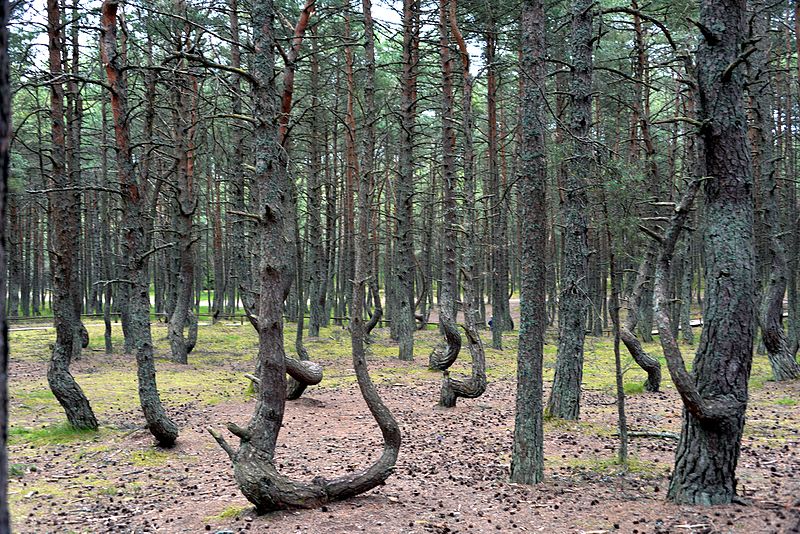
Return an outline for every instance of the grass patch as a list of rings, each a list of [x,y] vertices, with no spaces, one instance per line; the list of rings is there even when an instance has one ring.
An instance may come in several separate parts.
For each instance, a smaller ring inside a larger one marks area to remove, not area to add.
[[[775,400],[775,404],[783,406],[796,406],[799,402],[795,399],[787,397],[785,397]]]
[[[35,428],[17,426],[9,428],[9,443],[14,444],[49,445],[67,443],[99,437],[100,432],[88,429],[77,429],[73,427],[68,423],[64,422],[59,424]]]
[[[627,466],[620,464],[618,458],[602,458],[594,457],[574,459],[567,462],[568,465],[578,471],[602,475],[619,475],[627,473],[639,475],[643,477],[655,477],[660,476],[663,470],[662,466],[655,462],[642,460],[634,456],[629,456]]]
[[[227,520],[236,519],[248,512],[252,508],[249,506],[229,506],[217,515],[206,518],[209,520]]]
[[[134,465],[144,467],[154,467],[166,464],[170,458],[170,454],[154,449],[145,449],[132,452],[130,456],[131,463]]]
[[[640,382],[628,382],[624,384],[624,393],[627,395],[641,394],[645,392],[644,384]]]

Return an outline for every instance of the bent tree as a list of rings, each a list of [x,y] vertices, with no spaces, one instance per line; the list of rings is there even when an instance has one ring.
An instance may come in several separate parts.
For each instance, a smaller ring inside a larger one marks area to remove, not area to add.
[[[351,329],[354,367],[362,394],[383,435],[385,448],[378,460],[366,470],[328,481],[319,476],[309,483],[296,482],[279,473],[274,462],[275,446],[285,410],[286,360],[283,344],[283,304],[293,280],[295,263],[284,238],[288,216],[292,213],[290,185],[277,168],[281,163],[275,118],[277,114],[277,96],[274,83],[273,26],[275,14],[272,0],[259,0],[252,3],[252,13],[255,56],[253,76],[256,117],[260,119],[255,127],[255,184],[258,189],[258,232],[261,256],[258,316],[254,317],[259,335],[258,376],[261,385],[254,414],[245,429],[231,422],[226,427],[241,440],[239,448],[235,451],[220,434],[208,429],[232,461],[236,480],[244,496],[254,504],[259,514],[281,509],[312,507],[365,492],[384,482],[392,472],[398,454],[401,438],[399,428],[391,413],[381,400],[368,374],[364,341],[363,304],[368,255],[367,244],[369,212],[368,203],[368,178],[361,174],[358,185],[358,230],[356,234]]]
[[[475,182],[474,163],[472,96],[473,80],[470,70],[470,60],[466,42],[458,26],[456,0],[449,0],[449,18],[451,33],[458,47],[462,70],[462,95],[463,174],[463,207],[467,217],[464,223],[465,230],[461,269],[464,288],[463,294],[464,326],[472,363],[471,375],[466,379],[453,379],[446,370],[442,382],[439,405],[445,407],[454,407],[458,398],[476,398],[484,394],[487,384],[485,366],[485,351],[477,328],[478,320],[478,311],[475,305],[477,276],[476,271],[475,252],[477,248],[477,229],[475,213]]]
[[[662,240],[662,249],[656,266],[655,289],[655,313],[661,342],[671,376],[684,404],[683,424],[668,496],[675,503],[709,505],[730,503],[736,495],[736,470],[748,397],[748,380],[751,368],[755,327],[755,275],[753,178],[743,95],[745,78],[742,63],[749,51],[743,47],[746,36],[746,9],[744,0],[702,0],[699,27],[703,35],[696,57],[699,100],[700,135],[703,141],[707,175],[703,181],[705,197],[703,204],[706,291],[703,310],[705,323],[691,373],[686,368],[672,329],[669,307],[669,270],[675,247],[688,214],[688,208],[698,186],[695,181],[677,208]]]
[[[440,327],[444,337],[444,343],[432,351],[429,357],[429,369],[446,371],[456,360],[460,351],[462,341],[456,323],[457,267],[457,232],[458,220],[456,196],[455,147],[455,137],[453,79],[448,32],[448,0],[441,0],[439,8],[440,60],[442,75],[442,95],[441,106],[442,128],[442,160],[441,167],[443,186],[443,243],[439,305]]]
[[[81,345],[76,338],[82,329],[80,318],[80,301],[74,298],[75,288],[79,286],[80,217],[79,198],[80,193],[73,181],[74,173],[68,173],[65,166],[66,161],[64,117],[64,91],[60,80],[63,75],[62,54],[62,20],[59,2],[55,0],[48,0],[47,8],[49,47],[49,64],[53,81],[50,85],[52,147],[51,161],[52,191],[49,195],[51,222],[51,249],[50,260],[53,277],[53,308],[56,338],[47,373],[48,384],[54,395],[65,411],[69,423],[75,428],[98,429],[98,424],[89,402],[82,390],[69,371],[69,366],[73,358],[78,357]]]
[[[121,220],[124,258],[127,262],[123,268],[128,288],[126,340],[130,340],[137,361],[139,397],[148,428],[161,446],[169,447],[173,445],[178,435],[178,428],[167,415],[162,405],[157,387],[150,319],[149,281],[146,266],[152,240],[152,218],[148,212],[155,191],[148,185],[147,176],[138,176],[134,167],[130,133],[127,84],[117,46],[117,12],[119,4],[118,0],[105,0],[102,5],[101,16],[100,50],[101,60],[106,72],[110,94],[116,144],[117,170],[122,201]]]

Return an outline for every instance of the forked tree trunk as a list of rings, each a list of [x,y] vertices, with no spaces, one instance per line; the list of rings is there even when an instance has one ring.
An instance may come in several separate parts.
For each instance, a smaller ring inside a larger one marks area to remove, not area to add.
[[[545,145],[547,128],[545,114],[546,54],[545,29],[547,25],[543,0],[525,0],[522,6],[521,25],[522,35],[520,65],[521,77],[519,172],[518,191],[519,221],[522,228],[520,318],[515,426],[511,465],[511,481],[524,484],[534,484],[542,481],[544,460],[543,439],[543,372],[544,338],[547,326],[546,293],[548,219],[546,198],[547,182],[547,167]]]
[[[439,304],[439,324],[445,339],[443,344],[432,351],[429,357],[429,369],[445,371],[455,362],[461,347],[461,337],[458,331],[455,316],[456,309],[457,277],[456,251],[458,239],[457,228],[458,224],[456,198],[457,176],[455,170],[455,127],[453,117],[454,107],[452,66],[450,56],[448,32],[448,0],[441,0],[439,8],[440,62],[443,82],[441,107],[442,127],[442,155],[443,211],[442,268]]]
[[[175,294],[175,304],[168,321],[168,338],[170,343],[172,359],[177,363],[188,364],[188,355],[194,348],[197,338],[197,318],[192,310],[195,269],[194,239],[192,235],[193,218],[198,204],[194,181],[195,137],[197,113],[197,80],[194,75],[182,73],[175,74],[173,100],[174,131],[176,154],[176,187],[174,207],[175,211],[172,215],[176,245],[177,272]],[[176,36],[178,53],[192,45],[191,27],[186,23],[181,26]],[[186,13],[186,4],[181,0],[175,0],[175,8],[180,13]],[[180,61],[178,66],[182,72],[189,68],[185,61]],[[184,334],[187,324],[189,328],[188,337]]]
[[[366,240],[368,227],[367,182],[362,175],[358,189],[359,209],[354,286],[352,300],[354,309],[350,325],[354,367],[362,393],[369,408],[382,430],[385,444],[383,454],[369,469],[328,481],[318,477],[308,483],[296,482],[279,473],[275,465],[275,447],[285,408],[285,396],[274,393],[285,391],[286,361],[283,346],[282,307],[293,277],[293,261],[284,240],[286,222],[282,214],[289,213],[287,204],[290,200],[287,182],[276,172],[275,165],[279,164],[277,131],[272,121],[260,121],[256,129],[256,184],[259,189],[259,231],[262,259],[259,315],[257,320],[259,335],[259,369],[261,386],[255,411],[247,427],[241,428],[233,424],[228,425],[229,430],[240,438],[240,447],[236,451],[216,432],[209,430],[233,462],[234,475],[241,491],[260,513],[289,508],[310,508],[365,492],[384,482],[392,472],[400,446],[399,426],[379,397],[369,377],[364,346],[363,303],[364,278],[367,268]],[[256,114],[260,117],[275,116],[277,99],[273,81],[272,32],[274,13],[272,0],[260,0],[253,3],[254,39],[256,50],[254,80]]]
[[[173,446],[178,434],[178,428],[169,418],[163,408],[157,388],[150,320],[149,280],[147,275],[146,262],[150,244],[150,235],[145,226],[150,194],[145,180],[141,180],[135,173],[130,142],[127,88],[117,47],[117,0],[105,0],[102,5],[100,50],[102,63],[105,68],[111,94],[111,105],[113,114],[120,190],[122,199],[121,226],[124,241],[123,250],[127,262],[124,271],[129,289],[126,305],[128,318],[126,338],[130,338],[137,360],[139,397],[148,428],[161,446]]]
[[[66,170],[63,88],[59,78],[63,75],[61,50],[62,42],[61,29],[62,23],[58,0],[49,0],[47,5],[50,69],[52,78],[57,81],[50,83],[52,143],[51,163],[52,167],[51,178],[54,190],[49,195],[51,223],[50,245],[51,251],[50,262],[53,279],[53,309],[56,332],[56,339],[47,372],[48,383],[54,395],[65,410],[69,423],[76,428],[96,429],[98,424],[88,400],[69,371],[70,362],[79,354],[82,343],[79,335],[82,327],[79,314],[80,299],[76,297],[75,285],[79,284],[78,265],[80,217],[78,197],[79,193]]]
[[[671,328],[669,312],[669,268],[680,231],[688,215],[688,206],[698,185],[693,183],[686,198],[680,204],[664,237],[656,271],[656,316],[661,342],[672,378],[684,404],[683,425],[668,495],[675,503],[709,505],[730,503],[736,496],[736,473],[748,396],[748,380],[752,363],[755,328],[755,276],[753,179],[743,95],[745,77],[741,57],[746,37],[746,12],[744,0],[702,0],[698,26],[704,36],[696,53],[701,127],[707,177],[704,182],[704,241],[707,285],[703,313],[705,323],[691,373],[687,371]]]
[[[556,366],[553,385],[547,407],[548,414],[553,417],[565,419],[577,419],[579,415],[584,352],[585,322],[587,307],[587,270],[588,252],[587,235],[588,231],[587,220],[588,201],[586,189],[590,171],[592,147],[589,138],[591,120],[592,82],[593,5],[591,0],[573,0],[571,8],[572,25],[571,54],[573,64],[571,89],[570,128],[572,152],[568,160],[567,168],[561,188],[561,202],[564,230],[564,247],[561,297],[559,303],[559,339]]]

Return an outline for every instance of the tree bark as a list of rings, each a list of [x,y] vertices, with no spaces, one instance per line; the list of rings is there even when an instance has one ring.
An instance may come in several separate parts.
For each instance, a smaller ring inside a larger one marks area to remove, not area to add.
[[[78,356],[82,344],[80,336],[80,291],[76,294],[75,285],[80,283],[78,265],[80,218],[78,192],[76,186],[66,168],[64,113],[64,97],[63,88],[60,81],[50,83],[52,147],[51,161],[52,165],[51,178],[53,189],[49,196],[51,223],[50,262],[53,279],[53,309],[56,332],[56,339],[47,372],[48,383],[56,398],[65,410],[69,423],[76,428],[96,429],[98,424],[87,398],[69,371],[70,362]],[[58,0],[47,0],[49,49],[49,62],[52,79],[57,80],[63,75],[61,21],[61,14]]]
[[[9,173],[9,149],[12,131],[10,74],[8,50],[9,42],[8,23],[10,15],[10,8],[8,0],[0,0],[0,273],[6,273],[7,264],[6,235],[7,231],[6,220],[6,204]],[[0,278],[0,532],[11,532],[7,487],[8,481],[8,451],[7,447],[8,413],[8,328],[6,316],[6,278],[3,274]]]
[[[547,325],[546,292],[548,219],[546,198],[547,182],[545,96],[546,70],[545,66],[546,50],[545,29],[547,24],[543,0],[525,0],[522,6],[521,26],[522,34],[520,65],[521,78],[519,170],[518,193],[519,222],[523,232],[521,242],[521,271],[520,320],[517,376],[516,414],[511,464],[511,481],[526,484],[536,484],[543,480],[544,457],[543,442],[543,373],[544,339]]]
[[[441,0],[439,6],[439,27],[440,39],[439,46],[442,83],[441,115],[442,121],[442,155],[443,211],[442,268],[439,304],[439,324],[445,339],[443,345],[434,349],[429,356],[429,369],[445,371],[455,362],[461,347],[461,339],[455,319],[456,307],[457,279],[456,250],[458,245],[456,192],[455,151],[455,128],[453,116],[454,101],[453,92],[453,75],[450,54],[450,43],[448,33],[448,0]]]
[[[704,180],[704,242],[707,283],[703,314],[705,324],[691,374],[686,369],[677,343],[672,335],[668,306],[668,285],[670,263],[680,231],[687,217],[689,198],[680,203],[664,238],[656,272],[656,315],[660,338],[671,375],[684,404],[683,425],[668,495],[675,503],[709,505],[730,503],[736,495],[736,466],[738,461],[748,395],[748,380],[752,363],[755,328],[755,276],[753,179],[743,97],[745,78],[741,58],[746,37],[746,8],[744,0],[702,0],[699,26],[703,35],[697,54],[697,83],[700,104],[699,113],[707,176]],[[697,186],[695,182],[690,188],[691,197]]]
[[[573,65],[571,86],[570,133],[572,138],[571,149],[563,182],[560,186],[561,202],[564,230],[564,247],[561,297],[559,303],[559,340],[554,381],[547,407],[549,416],[566,419],[575,419],[579,418],[584,349],[585,321],[587,306],[587,266],[588,250],[587,235],[588,231],[587,218],[588,203],[586,189],[591,168],[592,146],[589,139],[591,120],[592,88],[592,44],[594,40],[592,4],[590,0],[573,0],[571,8],[572,23],[571,56]]]
[[[413,153],[415,122],[415,101],[417,65],[414,60],[415,26],[415,0],[403,0],[403,39],[400,113],[401,119],[398,174],[395,184],[396,204],[395,212],[396,222],[396,232],[394,256],[394,278],[396,282],[394,295],[396,302],[392,317],[399,344],[399,359],[409,361],[413,360],[414,330],[414,291],[415,269],[413,223],[414,172]]]
[[[140,402],[146,419],[148,428],[160,445],[168,447],[173,445],[178,435],[178,428],[168,417],[162,405],[157,387],[149,313],[150,309],[149,290],[146,262],[151,242],[150,233],[145,221],[150,193],[145,177],[136,176],[134,169],[128,121],[127,84],[123,75],[122,66],[117,48],[117,0],[104,0],[102,5],[100,49],[101,57],[109,83],[116,141],[117,163],[122,201],[121,224],[124,242],[123,250],[127,263],[124,270],[128,282],[129,292],[126,305],[128,318],[128,332],[137,360]]]
[[[176,243],[177,275],[175,293],[175,305],[169,317],[168,332],[172,358],[176,363],[187,364],[189,355],[196,343],[197,319],[192,310],[195,275],[195,259],[194,246],[195,240],[192,235],[193,220],[198,204],[194,181],[195,155],[195,136],[197,117],[198,82],[194,75],[180,72],[175,74],[173,96],[174,139],[176,151],[176,171],[174,209],[172,216],[174,232],[173,237]],[[177,28],[176,43],[178,54],[192,46],[191,26],[187,22]],[[182,0],[175,0],[175,10],[186,15],[186,3]],[[185,71],[191,67],[183,60],[179,65],[179,71]],[[184,329],[189,325],[189,336],[185,337]]]
[[[439,405],[445,407],[454,407],[458,398],[477,398],[485,392],[487,385],[485,366],[485,352],[478,330],[477,309],[474,304],[476,282],[475,253],[477,249],[475,192],[473,128],[472,96],[473,80],[470,71],[470,61],[466,42],[458,26],[456,0],[449,0],[449,23],[452,35],[458,47],[462,70],[462,101],[464,152],[464,170],[463,193],[465,216],[465,232],[461,264],[464,292],[462,299],[465,323],[464,327],[471,357],[471,373],[468,379],[453,379],[446,370],[443,377]]]

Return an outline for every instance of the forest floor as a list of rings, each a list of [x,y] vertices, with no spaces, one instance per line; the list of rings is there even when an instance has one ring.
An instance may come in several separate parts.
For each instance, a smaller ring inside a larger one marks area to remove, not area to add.
[[[316,509],[276,513],[258,518],[237,489],[227,457],[204,429],[210,425],[222,431],[227,420],[246,424],[255,404],[243,373],[250,371],[258,343],[251,327],[219,324],[200,328],[199,342],[186,367],[170,363],[164,325],[154,326],[159,385],[166,408],[182,430],[176,447],[167,450],[154,447],[138,407],[133,357],[102,353],[102,326],[90,326],[91,348],[72,366],[102,425],[99,432],[76,432],[65,426],[63,413],[47,387],[45,373],[53,330],[11,332],[11,362],[10,497],[16,533],[78,532],[265,532],[324,534],[362,532],[385,533],[601,533],[800,532],[800,383],[780,384],[769,381],[769,367],[765,356],[755,356],[751,381],[751,395],[738,473],[740,493],[750,504],[705,508],[670,505],[665,499],[676,443],[672,438],[633,438],[627,471],[618,464],[612,345],[610,338],[587,338],[581,421],[545,421],[546,482],[533,488],[508,483],[514,415],[516,332],[506,334],[504,351],[487,349],[489,386],[482,398],[460,401],[454,410],[436,408],[441,374],[426,370],[428,354],[440,338],[433,328],[417,333],[414,363],[399,362],[386,330],[377,330],[370,354],[371,373],[381,394],[401,424],[403,444],[395,473],[383,486],[357,498]],[[305,341],[311,357],[325,365],[325,379],[298,401],[288,403],[277,455],[278,467],[286,474],[308,480],[319,474],[328,478],[365,467],[380,455],[381,437],[361,398],[352,371],[347,330],[334,326]],[[682,406],[667,376],[663,393],[642,393],[643,374],[625,354],[628,421],[632,431],[678,433]],[[546,387],[552,381],[555,345],[546,345]],[[123,346],[119,328],[115,325],[115,348]],[[294,329],[287,327],[287,347],[293,346]],[[460,361],[453,372],[467,372],[467,361]],[[652,354],[661,354],[655,343],[646,345]]]

